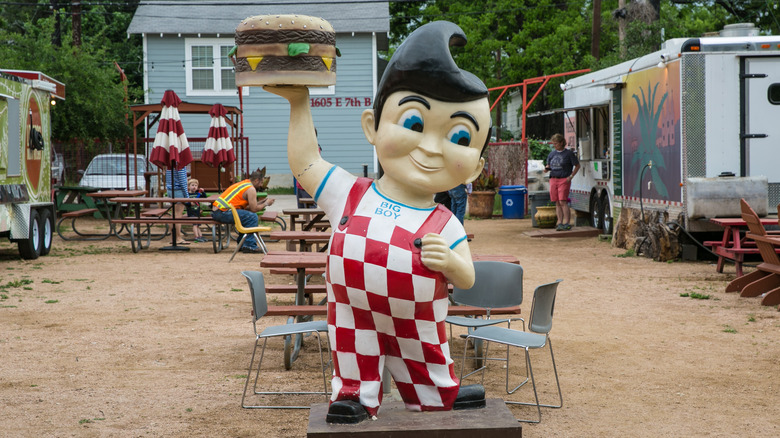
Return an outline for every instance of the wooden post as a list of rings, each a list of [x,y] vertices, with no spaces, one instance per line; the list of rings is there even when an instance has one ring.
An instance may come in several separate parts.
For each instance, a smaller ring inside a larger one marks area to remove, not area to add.
[[[593,0],[593,10],[592,33],[592,38],[591,53],[594,58],[599,59],[600,32],[601,22],[601,0]]]
[[[625,59],[626,55],[625,38],[626,40],[626,26],[625,15],[621,15],[623,16],[618,17],[618,33],[619,37],[620,57],[621,59]],[[618,8],[621,12],[625,10],[625,0],[618,0]]]

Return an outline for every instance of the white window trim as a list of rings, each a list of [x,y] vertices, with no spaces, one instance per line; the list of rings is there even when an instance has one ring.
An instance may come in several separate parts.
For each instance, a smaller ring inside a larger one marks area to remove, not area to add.
[[[215,60],[218,60],[220,46],[234,46],[234,41],[230,38],[185,38],[185,69],[186,91],[186,96],[235,96],[237,93],[237,89],[220,90],[216,89],[212,90],[196,90],[192,88],[192,63],[191,50],[192,46],[206,46],[211,45],[214,49]],[[214,74],[214,83],[215,87],[221,87],[221,81],[219,75],[216,73],[220,71],[221,66],[217,65],[212,70]],[[249,87],[243,87],[243,96],[249,96]]]
[[[335,95],[335,85],[331,85],[327,87],[309,87],[309,91],[310,95],[314,96],[317,95]]]

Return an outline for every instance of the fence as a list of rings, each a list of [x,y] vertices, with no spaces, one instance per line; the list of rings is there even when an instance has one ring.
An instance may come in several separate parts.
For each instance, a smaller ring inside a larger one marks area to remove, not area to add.
[[[526,185],[526,173],[527,149],[523,146],[521,142],[500,142],[496,143],[489,143],[486,160],[488,171],[494,174],[498,179],[501,185]]]

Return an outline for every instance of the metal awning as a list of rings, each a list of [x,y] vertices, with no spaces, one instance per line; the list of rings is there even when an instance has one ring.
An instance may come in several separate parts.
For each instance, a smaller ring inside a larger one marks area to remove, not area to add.
[[[591,104],[579,106],[564,108],[550,110],[551,112],[556,113],[566,112],[592,108],[601,107],[609,105],[609,101],[605,101],[605,102],[597,104]]]

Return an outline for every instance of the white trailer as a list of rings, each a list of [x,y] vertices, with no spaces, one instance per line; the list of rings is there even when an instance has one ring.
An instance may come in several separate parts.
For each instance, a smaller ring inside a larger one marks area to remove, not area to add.
[[[761,216],[780,203],[780,36],[680,38],[667,41],[660,51],[572,79],[564,84],[564,131],[569,147],[576,147],[582,170],[573,178],[570,198],[574,209],[588,215],[590,224],[612,234],[614,218],[618,218],[622,208],[666,211],[671,218],[681,218],[681,225],[690,232],[711,230],[706,217],[740,217],[739,199],[744,197]]]
[[[50,108],[53,97],[64,98],[64,85],[40,72],[24,71],[13,71],[0,69],[0,238],[5,237],[18,244],[18,250],[23,258],[32,259],[48,254],[51,249],[55,215],[55,209],[51,197],[51,171]]]

